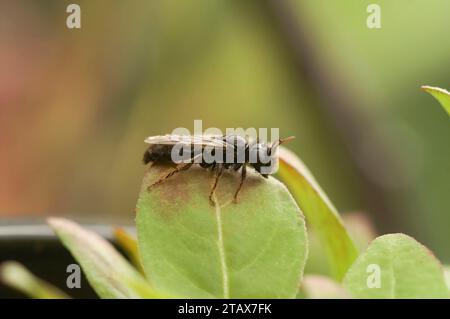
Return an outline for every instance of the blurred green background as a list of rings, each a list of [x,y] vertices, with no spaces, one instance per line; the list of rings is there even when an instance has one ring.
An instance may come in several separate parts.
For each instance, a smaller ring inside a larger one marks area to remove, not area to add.
[[[418,89],[424,84],[450,88],[450,0],[343,0],[339,1],[319,0],[192,0],[188,1],[146,0],[119,1],[1,0],[0,5],[0,213],[2,217],[61,215],[91,218],[109,223],[119,220],[132,220],[143,171],[141,160],[145,136],[169,133],[176,127],[193,128],[193,119],[203,119],[203,127],[278,127],[282,136],[294,135],[298,138],[288,146],[299,154],[341,212],[364,212],[373,220],[379,233],[406,232],[428,246],[445,262],[450,262],[450,182],[449,117],[432,98]],[[73,1],[81,6],[82,29],[72,31],[66,27],[66,6]],[[373,2],[381,6],[381,29],[366,28],[367,6]]]

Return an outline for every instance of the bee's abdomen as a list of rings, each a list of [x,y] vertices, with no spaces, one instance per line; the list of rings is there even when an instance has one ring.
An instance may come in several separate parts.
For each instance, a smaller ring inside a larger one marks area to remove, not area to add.
[[[150,162],[156,161],[156,160],[165,162],[169,161],[170,163],[171,159],[171,152],[173,147],[172,145],[168,145],[154,144],[155,145],[150,145],[150,147],[146,150],[144,154],[143,159],[144,164],[148,164]]]

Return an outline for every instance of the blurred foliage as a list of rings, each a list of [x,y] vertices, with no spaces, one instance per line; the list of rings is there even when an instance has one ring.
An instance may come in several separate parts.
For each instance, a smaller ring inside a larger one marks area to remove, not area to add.
[[[10,261],[0,264],[0,281],[5,284],[10,286],[20,291],[25,295],[31,298],[42,299],[65,299],[69,297],[57,288],[38,278],[30,272],[22,265],[16,262]]]
[[[193,129],[193,119],[202,119],[205,127],[279,127],[282,135],[296,135],[298,139],[289,146],[301,156],[340,211],[361,210],[370,213],[381,233],[396,231],[407,232],[432,249],[444,261],[450,261],[449,241],[450,199],[447,195],[450,176],[449,124],[441,109],[427,106],[434,102],[418,89],[423,84],[450,88],[450,41],[445,41],[450,25],[448,17],[450,2],[446,0],[363,1],[359,0],[209,1],[203,0],[181,1],[77,1],[82,9],[82,30],[70,30],[65,27],[67,1],[40,1],[22,0],[0,2],[0,141],[3,149],[0,159],[0,212],[5,216],[62,214],[131,219],[143,171],[141,160],[144,136],[167,133],[180,126]],[[306,36],[305,48],[311,51],[323,74],[349,102],[344,110],[336,110],[345,119],[350,115],[354,122],[336,122],[330,114],[334,105],[321,99],[325,94],[296,63],[305,59],[301,49],[293,52],[287,33]],[[372,31],[366,27],[366,6],[375,1],[382,9],[382,29]],[[355,122],[360,128],[350,141],[341,131],[352,128]],[[283,29],[286,10],[296,23]]]

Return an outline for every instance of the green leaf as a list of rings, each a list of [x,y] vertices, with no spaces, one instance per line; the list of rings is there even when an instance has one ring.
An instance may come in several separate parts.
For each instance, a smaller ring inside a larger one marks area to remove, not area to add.
[[[149,285],[144,277],[134,268],[128,262],[111,244],[93,232],[84,229],[75,223],[65,219],[59,218],[49,218],[48,223],[54,230],[65,246],[81,266],[91,286],[101,298],[164,298],[165,296],[153,290]]]
[[[379,237],[371,243],[366,252],[359,257],[349,270],[344,279],[344,286],[355,298],[448,298],[449,294],[444,277],[443,269],[439,262],[428,249],[409,236],[402,234],[392,234]]]
[[[421,89],[426,92],[430,93],[442,106],[447,112],[450,116],[450,92],[444,89],[436,87],[426,86],[422,86]]]
[[[347,299],[351,297],[340,284],[333,280],[327,277],[318,275],[306,275],[303,280],[301,284],[300,291],[298,296],[303,297],[310,299]]]
[[[148,191],[147,187],[171,167],[155,165],[146,172],[137,206],[137,221],[138,241],[144,268],[154,287],[165,292],[191,298],[295,298],[304,268],[307,252],[307,237],[303,216],[289,192],[280,182],[273,178],[265,179],[249,170],[237,204],[232,202],[232,197],[239,183],[238,173],[226,171],[219,183],[216,200],[219,205],[212,206],[208,199],[213,174],[206,170],[196,167],[178,174]]]
[[[113,233],[118,245],[122,248],[124,252],[128,257],[134,266],[138,269],[141,274],[144,274],[144,272],[140,258],[137,241],[134,236],[128,233],[124,228],[120,227],[114,227]]]
[[[445,265],[444,268],[444,274],[447,286],[450,291],[450,267],[449,265]]]
[[[336,280],[340,281],[349,267],[357,257],[358,252],[343,223],[336,209],[317,183],[312,175],[306,167],[296,155],[285,148],[280,147],[279,152],[279,169],[278,174],[291,191],[298,204],[305,215],[308,223],[313,228],[326,252],[330,269],[333,276]]]
[[[344,225],[353,240],[359,251],[365,251],[372,240],[373,241],[377,236],[373,226],[369,219],[362,213],[344,213],[342,217]],[[324,275],[328,277],[330,276],[330,270],[328,266],[326,253],[324,247],[313,229],[309,228],[308,231],[308,236],[309,250],[307,263],[305,269],[305,274]]]
[[[23,266],[15,261],[7,261],[0,265],[0,280],[7,285],[20,291],[31,298],[42,299],[65,299],[69,297],[57,288],[50,284],[36,277]]]

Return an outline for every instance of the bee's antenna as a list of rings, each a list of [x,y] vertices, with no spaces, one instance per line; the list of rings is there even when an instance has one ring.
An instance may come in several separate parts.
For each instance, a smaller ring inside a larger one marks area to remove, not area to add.
[[[283,139],[279,139],[278,144],[279,145],[289,142],[295,139],[295,136],[290,136],[288,137],[287,137]]]
[[[280,145],[288,142],[293,140],[294,138],[295,140],[295,136],[289,136],[291,137],[284,138],[274,142],[271,147],[273,149],[277,148]]]
[[[278,148],[278,146],[282,144],[293,140],[294,138],[295,140],[295,136],[291,136],[286,138],[280,139],[277,141],[276,141],[271,145],[270,150],[271,153]]]

